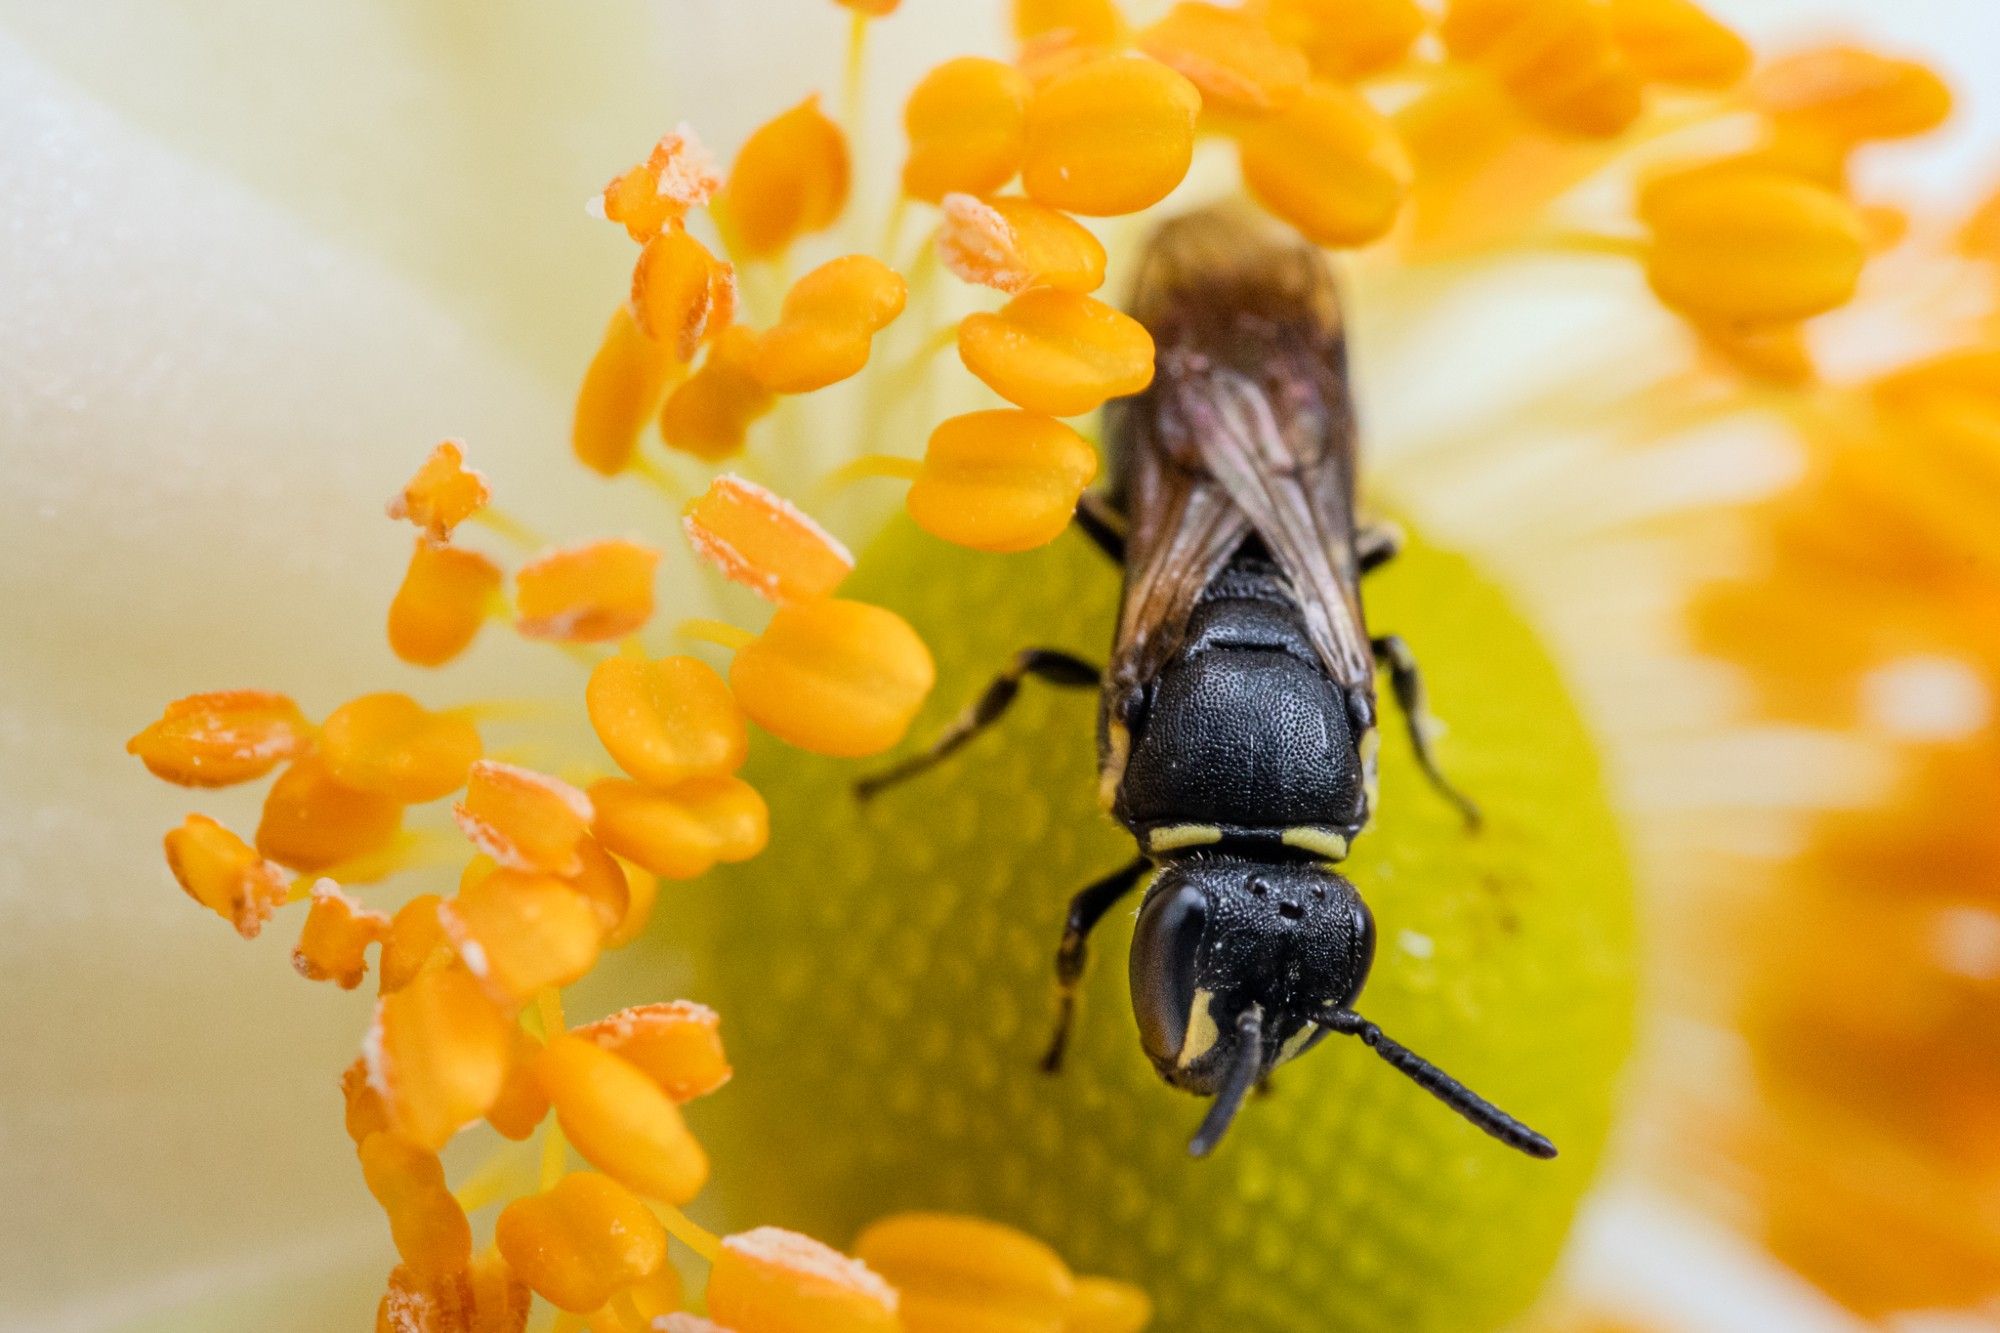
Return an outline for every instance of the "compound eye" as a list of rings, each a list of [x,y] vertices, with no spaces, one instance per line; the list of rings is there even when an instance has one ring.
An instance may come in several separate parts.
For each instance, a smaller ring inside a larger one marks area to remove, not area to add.
[[[1206,897],[1192,885],[1185,885],[1153,897],[1143,906],[1136,926],[1130,958],[1130,979],[1134,1009],[1144,1049],[1156,1063],[1175,1064],[1185,1041],[1194,998],[1207,911]]]

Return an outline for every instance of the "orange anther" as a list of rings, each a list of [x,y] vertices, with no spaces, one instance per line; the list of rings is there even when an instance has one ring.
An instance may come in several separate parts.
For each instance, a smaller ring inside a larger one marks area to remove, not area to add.
[[[1746,41],[1691,0],[1610,0],[1609,11],[1613,39],[1644,79],[1686,87],[1720,89],[1736,84],[1749,70],[1754,56]]]
[[[847,199],[850,181],[849,155],[841,129],[821,111],[814,95],[755,130],[741,148],[716,209],[727,219],[743,255],[765,259],[782,253],[798,237],[828,228],[839,216]]]
[[[976,1325],[983,1313],[1005,1311],[1009,1327],[1062,1329],[1076,1287],[1071,1272],[1060,1256],[1043,1243],[1015,1229],[978,1218],[940,1213],[907,1213],[886,1218],[869,1226],[855,1242],[854,1254],[898,1291],[904,1327],[922,1333]]]
[[[389,692],[361,696],[330,714],[321,731],[321,752],[330,773],[344,785],[411,804],[439,799],[463,785],[469,766],[481,756],[482,744],[476,725],[462,713],[428,711],[407,695]]]
[[[285,874],[233,833],[205,815],[190,814],[181,826],[169,832],[164,839],[166,857],[173,876],[191,898],[230,921],[243,938],[255,938],[276,907],[285,901],[290,890]]]
[[[1183,75],[1153,60],[1129,55],[1093,59],[1051,75],[1035,89],[1029,105],[1022,179],[1026,192],[1041,203],[1069,212],[1097,216],[1133,213],[1160,201],[1181,182],[1191,161],[1195,121],[1201,105],[1200,93]]]
[[[1091,296],[1042,287],[1019,294],[997,312],[970,314],[959,325],[957,344],[960,357],[967,368],[1007,400],[1031,411],[1053,416],[1071,416],[1093,411],[1109,399],[1139,392],[1152,382],[1155,344],[1142,324]]]
[[[576,457],[592,470],[610,477],[623,471],[636,451],[641,431],[656,412],[677,364],[676,348],[655,342],[641,333],[629,301],[616,308],[580,387],[572,425],[572,448]]]
[[[1663,304],[1698,319],[1745,323],[1770,323],[1807,318],[1845,303],[1852,295],[1866,256],[1867,229],[1854,209],[1833,192],[1795,177],[1748,167],[1720,169],[1698,168],[1650,183],[1640,201],[1639,212],[1654,234],[1646,259],[1648,280]]]
[[[593,642],[622,637],[642,627],[653,613],[653,574],[660,554],[652,548],[626,539],[598,541],[546,553],[516,571],[518,629],[525,637],[570,642]]]
[[[407,985],[441,951],[447,960],[452,956],[451,945],[436,914],[443,901],[437,894],[422,894],[409,900],[392,915],[388,932],[382,943],[379,965],[379,985],[381,993],[386,994]]]
[[[702,365],[668,395],[658,420],[663,441],[670,447],[708,462],[718,462],[742,452],[751,426],[769,412],[777,399],[756,375],[754,364],[758,348],[758,337],[742,326],[731,326],[713,344]]]
[[[1637,72],[1613,38],[1608,13],[1596,0],[1450,0],[1440,31],[1450,55],[1487,68],[1528,115],[1555,132],[1591,137],[1611,137],[1625,130],[1640,113],[1642,89]]]
[[[990,194],[1005,185],[1018,171],[1023,151],[1028,82],[1022,72],[1002,62],[979,57],[959,57],[936,67],[919,82],[905,106],[903,121],[911,146],[901,174],[905,193],[933,203],[948,193]]]
[[[390,1275],[388,1288],[377,1308],[376,1333],[524,1333],[530,1313],[533,1293],[511,1273],[498,1253],[490,1252],[474,1257],[469,1272],[426,1283],[405,1266],[399,1264]]]
[[[1270,30],[1244,11],[1196,0],[1182,0],[1157,22],[1138,33],[1137,44],[1142,51],[1183,74],[1196,86],[1205,102],[1224,108],[1258,113],[1280,109],[1300,96],[1310,71],[1306,55],[1276,38]]]
[[[312,903],[293,954],[294,968],[306,979],[315,981],[332,980],[345,990],[358,986],[366,972],[366,948],[384,940],[392,922],[386,914],[365,907],[343,892],[333,880],[322,879],[312,889]]]
[[[716,477],[703,494],[688,504],[683,513],[683,529],[693,549],[731,579],[750,587],[768,599],[780,602],[806,600],[830,594],[853,569],[853,558],[846,548],[802,511],[772,491],[731,473]]]
[[[381,1097],[393,1130],[411,1143],[438,1152],[460,1128],[483,1116],[501,1093],[512,1054],[512,1025],[493,1007],[476,979],[461,966],[428,967],[402,987],[380,998],[363,1050],[370,1084]]]
[[[500,1092],[486,1113],[486,1121],[503,1137],[517,1141],[527,1139],[541,1123],[549,1110],[549,1102],[536,1074],[536,1064],[543,1046],[518,1025],[513,1028],[511,1058]]]
[[[126,751],[139,757],[153,775],[185,787],[220,787],[256,779],[304,749],[311,739],[312,727],[292,700],[281,694],[250,690],[235,690],[192,695],[169,704],[161,718],[127,741]]]
[[[685,230],[674,226],[647,242],[634,267],[630,302],[639,332],[670,350],[678,362],[690,361],[704,338],[726,327],[734,306],[734,271]]]
[[[367,1187],[387,1214],[393,1239],[402,1262],[419,1281],[431,1282],[464,1272],[471,1262],[471,1233],[467,1217],[447,1186],[443,1167],[435,1153],[419,1148],[388,1132],[377,1132],[360,1143],[358,1153]]]
[[[722,184],[712,159],[689,126],[684,123],[660,139],[644,162],[613,179],[593,202],[593,211],[625,227],[632,240],[644,244],[672,223],[680,222],[691,209],[706,204]]]
[[[667,1242],[663,1227],[643,1201],[610,1177],[588,1172],[568,1173],[548,1191],[515,1200],[500,1213],[494,1239],[512,1269],[538,1294],[560,1308],[579,1313],[598,1310],[623,1288],[652,1274],[665,1262]]]
[[[386,1109],[379,1095],[368,1082],[365,1059],[357,1058],[343,1071],[341,1082],[346,1132],[357,1147],[371,1135],[389,1128]]]
[[[258,850],[269,859],[303,873],[316,873],[388,847],[401,827],[403,804],[392,798],[348,787],[333,777],[322,755],[315,752],[301,756],[282,772],[266,796],[255,839]]]
[[[1126,25],[1114,0],[1012,0],[1012,23],[1014,34],[1019,41],[1059,37],[1081,44],[1114,46],[1125,41]]]
[[[595,835],[609,850],[656,875],[680,880],[707,872],[717,861],[740,862],[760,853],[768,839],[768,808],[752,786],[735,777],[693,779],[665,792],[620,779],[604,779],[589,790],[598,813]]]
[[[741,767],[747,753],[747,733],[742,714],[721,675],[699,659],[680,655],[652,661],[621,655],[605,659],[593,669],[584,697],[593,729],[620,768],[647,785],[664,788],[694,777],[726,775]]]
[[[840,757],[859,757],[882,752],[900,741],[935,681],[935,666],[920,636],[895,612],[859,602],[827,599],[779,607],[760,636],[735,654],[730,673],[732,689],[749,718],[779,738],[809,751]]]
[[[1077,1278],[1062,1324],[1062,1333],[1139,1333],[1151,1323],[1153,1312],[1152,1302],[1145,1292],[1131,1284],[1103,1277],[1086,1276]]]
[[[453,659],[470,644],[485,620],[503,579],[500,569],[485,556],[460,548],[436,545],[419,536],[404,579],[389,608],[387,629],[390,646],[400,659],[419,666],[438,666]]]
[[[1390,123],[1362,96],[1340,85],[1315,84],[1287,111],[1244,125],[1238,138],[1245,188],[1263,205],[1319,245],[1358,246],[1380,237],[1393,225],[1413,180],[1412,162]]]
[[[387,512],[391,519],[408,519],[434,541],[444,541],[458,524],[488,504],[491,489],[482,473],[464,467],[461,442],[447,439],[436,447],[402,491],[388,503]]]
[[[597,911],[577,890],[555,876],[502,869],[460,892],[439,909],[439,921],[467,969],[480,981],[495,1004],[515,1010],[544,988],[567,986],[585,975],[596,962],[602,931]]]
[[[897,1292],[865,1264],[804,1235],[767,1226],[724,1238],[722,1252],[712,1267],[707,1294],[709,1312],[725,1326],[762,1333],[899,1333]]]
[[[1414,0],[1268,0],[1265,13],[1274,35],[1304,52],[1315,75],[1326,80],[1352,81],[1385,71],[1402,62],[1427,25],[1425,13]]]
[[[1885,56],[1857,47],[1834,45],[1805,51],[1770,63],[1752,81],[1753,100],[1767,114],[1823,133],[1844,144],[1910,137],[1928,132],[1947,120],[1953,103],[1949,87],[1937,73],[1919,62]]]
[[[981,200],[966,194],[948,194],[942,201],[943,215],[936,241],[939,258],[946,268],[962,280],[1012,293],[1043,286],[1078,293],[1092,292],[1103,283],[1106,260],[1105,248],[1089,230],[1063,213],[1024,198]]]
[[[624,916],[605,940],[605,948],[620,948],[640,937],[649,922],[658,895],[658,878],[651,872],[615,855],[614,859],[625,874],[628,892],[628,904]]]
[[[577,845],[594,816],[589,799],[574,786],[535,771],[491,760],[480,760],[470,768],[465,797],[453,810],[460,827],[479,849],[506,868],[568,876],[582,870]]]
[[[836,0],[839,4],[861,15],[869,17],[883,17],[895,12],[901,0]]]
[[[732,1073],[719,1034],[719,1017],[714,1010],[692,1001],[682,1000],[630,1007],[573,1030],[576,1034],[630,1061],[648,1075],[677,1103],[684,1103],[715,1091],[729,1080]]]
[[[857,373],[868,361],[873,335],[893,321],[904,308],[908,288],[900,274],[870,256],[856,254],[829,261],[800,278],[786,295],[778,323],[758,338],[753,369],[766,388],[779,393],[803,393],[822,388]]]
[[[610,936],[620,928],[631,912],[631,881],[624,864],[587,833],[576,845],[582,867],[579,873],[564,880],[591,906],[607,944]]]
[[[551,1041],[538,1062],[538,1075],[553,1104],[563,1133],[585,1159],[633,1190],[677,1206],[692,1200],[708,1178],[707,1154],[689,1132],[676,1105],[640,1068],[580,1037],[562,1034]]]
[[[913,520],[936,537],[978,550],[1008,552],[1031,549],[1053,540],[1068,526],[1079,497],[1097,473],[1097,458],[1089,443],[1064,423],[1026,411],[996,410],[961,415],[941,423],[930,437],[922,467],[905,500]]]

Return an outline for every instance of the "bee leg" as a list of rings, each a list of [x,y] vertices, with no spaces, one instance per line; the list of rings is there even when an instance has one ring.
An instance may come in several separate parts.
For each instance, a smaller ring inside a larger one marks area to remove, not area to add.
[[[1365,575],[1389,563],[1401,550],[1404,538],[1402,530],[1395,523],[1379,522],[1362,527],[1356,537],[1356,551],[1360,573]]]
[[[1087,959],[1087,937],[1111,908],[1135,887],[1150,865],[1144,857],[1136,860],[1084,888],[1073,897],[1068,910],[1064,932],[1056,956],[1058,995],[1057,1017],[1052,1038],[1039,1066],[1045,1073],[1054,1074],[1061,1068],[1074,1016],[1077,995]]]
[[[855,784],[856,797],[866,801],[884,789],[915,776],[940,763],[1002,717],[1013,702],[1024,678],[1032,676],[1062,688],[1099,688],[1102,669],[1065,651],[1038,648],[1021,650],[1007,669],[1000,673],[973,704],[954,720],[927,749]]]
[[[1076,527],[1113,562],[1122,565],[1125,557],[1126,520],[1104,496],[1093,492],[1083,492],[1078,501],[1074,515]]]
[[[1449,782],[1442,773],[1432,752],[1426,726],[1428,716],[1422,679],[1416,660],[1407,645],[1399,636],[1389,635],[1372,639],[1372,648],[1377,659],[1389,672],[1393,691],[1406,722],[1411,743],[1422,769],[1435,790],[1458,809],[1469,830],[1478,830],[1483,819],[1478,806]]]

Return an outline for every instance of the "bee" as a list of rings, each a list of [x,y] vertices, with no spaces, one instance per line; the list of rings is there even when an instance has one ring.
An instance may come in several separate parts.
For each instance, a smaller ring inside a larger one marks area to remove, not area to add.
[[[1353,1036],[1480,1129],[1532,1157],[1554,1157],[1553,1143],[1388,1037],[1354,1010],[1376,950],[1373,916],[1354,885],[1335,868],[1370,822],[1376,797],[1377,669],[1385,671],[1425,775],[1475,829],[1479,811],[1442,776],[1427,740],[1422,682],[1412,653],[1395,635],[1370,637],[1362,610],[1361,577],[1396,554],[1395,530],[1356,522],[1356,434],[1338,293],[1325,256],[1298,238],[1234,210],[1210,210],[1166,223],[1141,259],[1130,310],[1156,340],[1156,377],[1147,391],[1108,408],[1109,491],[1079,504],[1078,527],[1124,567],[1123,596],[1108,668],[1055,649],[1027,648],[927,750],[857,785],[863,798],[934,766],[1002,717],[1026,679],[1100,691],[1098,750],[1101,804],[1138,842],[1135,859],[1074,895],[1057,955],[1058,1017],[1042,1067],[1053,1073],[1063,1061],[1091,930],[1155,868],[1138,912],[1130,959],[1131,998],[1144,1051],[1167,1084],[1214,1099],[1189,1147],[1203,1157],[1219,1142],[1254,1085],[1331,1034]]]

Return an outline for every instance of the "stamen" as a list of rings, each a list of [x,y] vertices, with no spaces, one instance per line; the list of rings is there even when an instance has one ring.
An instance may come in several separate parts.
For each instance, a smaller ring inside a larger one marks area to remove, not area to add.
[[[648,1074],[676,1103],[685,1103],[714,1092],[733,1076],[719,1034],[719,1017],[712,1009],[689,1000],[633,1006],[576,1029],[575,1033],[628,1060]]]
[[[404,489],[387,504],[387,515],[392,519],[409,519],[436,543],[447,540],[455,526],[485,506],[492,495],[484,474],[464,467],[462,442],[448,439],[438,445]]]
[[[942,539],[980,550],[1000,552],[1022,551],[1046,544],[1067,529],[1081,493],[1095,477],[1098,465],[1096,453],[1076,431],[1056,420],[1026,412],[1000,410],[967,414],[947,420],[935,429],[906,501],[911,517],[925,530]]]
[[[854,561],[848,550],[807,515],[771,491],[730,473],[714,479],[706,492],[686,508],[683,528],[694,551],[736,582],[749,586],[770,600],[781,602],[809,600],[831,594],[853,569]]]
[[[1033,91],[1026,124],[1022,179],[1028,195],[1051,207],[1092,217],[1134,213],[1159,201],[1181,182],[1191,161],[1195,121],[1201,106],[1201,94],[1184,76],[1151,59],[1115,56],[1091,60],[1050,76]]]
[[[265,798],[255,840],[261,854],[302,874],[322,872],[389,846],[401,827],[403,805],[397,799],[349,787],[334,778],[323,755],[311,752],[294,761],[277,779]]]
[[[311,741],[314,729],[290,697],[265,691],[241,690],[192,695],[169,704],[162,717],[126,743],[126,752],[137,755],[153,775],[182,786],[217,788],[261,778],[281,762],[301,752]]]
[[[976,196],[990,194],[1006,185],[1019,170],[1025,146],[1025,123],[1029,94],[1029,82],[1016,68],[995,60],[963,56],[936,67],[917,84],[904,108],[903,122],[911,146],[902,170],[903,190],[908,196],[934,203],[954,191]]]
[[[942,264],[961,280],[1012,293],[1040,286],[1084,294],[1096,290],[1103,282],[1107,255],[1101,243],[1083,226],[1059,211],[1026,199],[1002,198],[981,201],[968,194],[952,193],[942,199],[943,218],[936,239],[937,254]]]
[[[1090,296],[1044,288],[1022,292],[997,312],[970,314],[959,324],[958,351],[964,365],[1005,399],[1021,407],[1050,416],[1074,416],[1093,411],[1109,399],[1137,393],[1152,383],[1155,344],[1139,321]]]
[[[1305,54],[1281,41],[1247,12],[1193,0],[1182,0],[1166,16],[1136,35],[1139,49],[1184,75],[1197,87],[1205,103],[1219,109],[1258,113],[1282,110],[1302,94],[1310,70]]]
[[[740,768],[747,754],[747,732],[742,714],[721,675],[696,657],[676,656],[653,661],[621,655],[605,659],[592,671],[584,699],[595,732],[617,765],[639,781],[664,789],[691,778],[723,776]]]
[[[641,331],[629,302],[622,302],[614,312],[582,381],[572,425],[571,441],[574,454],[585,466],[605,476],[617,475],[628,466],[637,450],[641,431],[659,410],[662,398],[681,365],[676,348],[650,339]]]
[[[652,1275],[666,1262],[666,1233],[644,1202],[610,1177],[583,1172],[569,1174],[548,1191],[515,1200],[500,1214],[494,1237],[502,1255],[530,1288],[559,1308],[585,1314],[604,1307],[621,1290]]]
[[[164,837],[165,851],[170,870],[187,895],[227,919],[244,939],[254,939],[277,907],[287,900],[288,888],[284,874],[233,833],[205,815],[194,814]]]
[[[654,573],[660,554],[652,548],[630,540],[604,540],[550,552],[516,571],[517,628],[525,637],[579,643],[615,640],[638,630],[649,620],[654,608]]]
[[[851,601],[829,599],[781,606],[761,634],[738,650],[730,669],[731,686],[748,717],[779,738],[812,752],[841,757],[860,757],[880,753],[901,739],[935,681],[935,669],[925,644],[901,617],[883,608]]]
[[[565,1137],[586,1160],[631,1189],[673,1205],[685,1203],[697,1194],[709,1175],[706,1154],[688,1131],[675,1104],[639,1067],[573,1034],[552,1038],[537,1065]]]
[[[436,545],[419,536],[408,569],[389,609],[387,630],[390,647],[403,661],[422,666],[441,666],[467,649],[486,619],[489,604],[500,591],[503,579],[501,569],[485,556],[461,548]]]
[[[1388,121],[1360,94],[1338,85],[1315,83],[1285,112],[1246,123],[1237,132],[1243,184],[1252,196],[1315,243],[1330,246],[1357,246],[1379,238],[1393,226],[1414,178],[1414,168],[1400,137]]]
[[[864,1264],[803,1235],[767,1226],[725,1238],[709,1277],[708,1311],[728,1328],[812,1330],[816,1333],[893,1333],[900,1328],[897,1292]]]
[[[900,315],[907,299],[907,285],[898,273],[868,255],[851,255],[831,261],[805,275],[786,293],[779,322],[758,338],[752,367],[760,382],[772,392],[791,394],[810,392],[855,375],[867,364],[874,335]]]
[[[799,237],[826,229],[844,210],[850,183],[849,151],[842,130],[820,110],[815,95],[757,129],[743,145],[714,211],[727,221],[735,245],[747,259],[770,259],[781,255]]]

